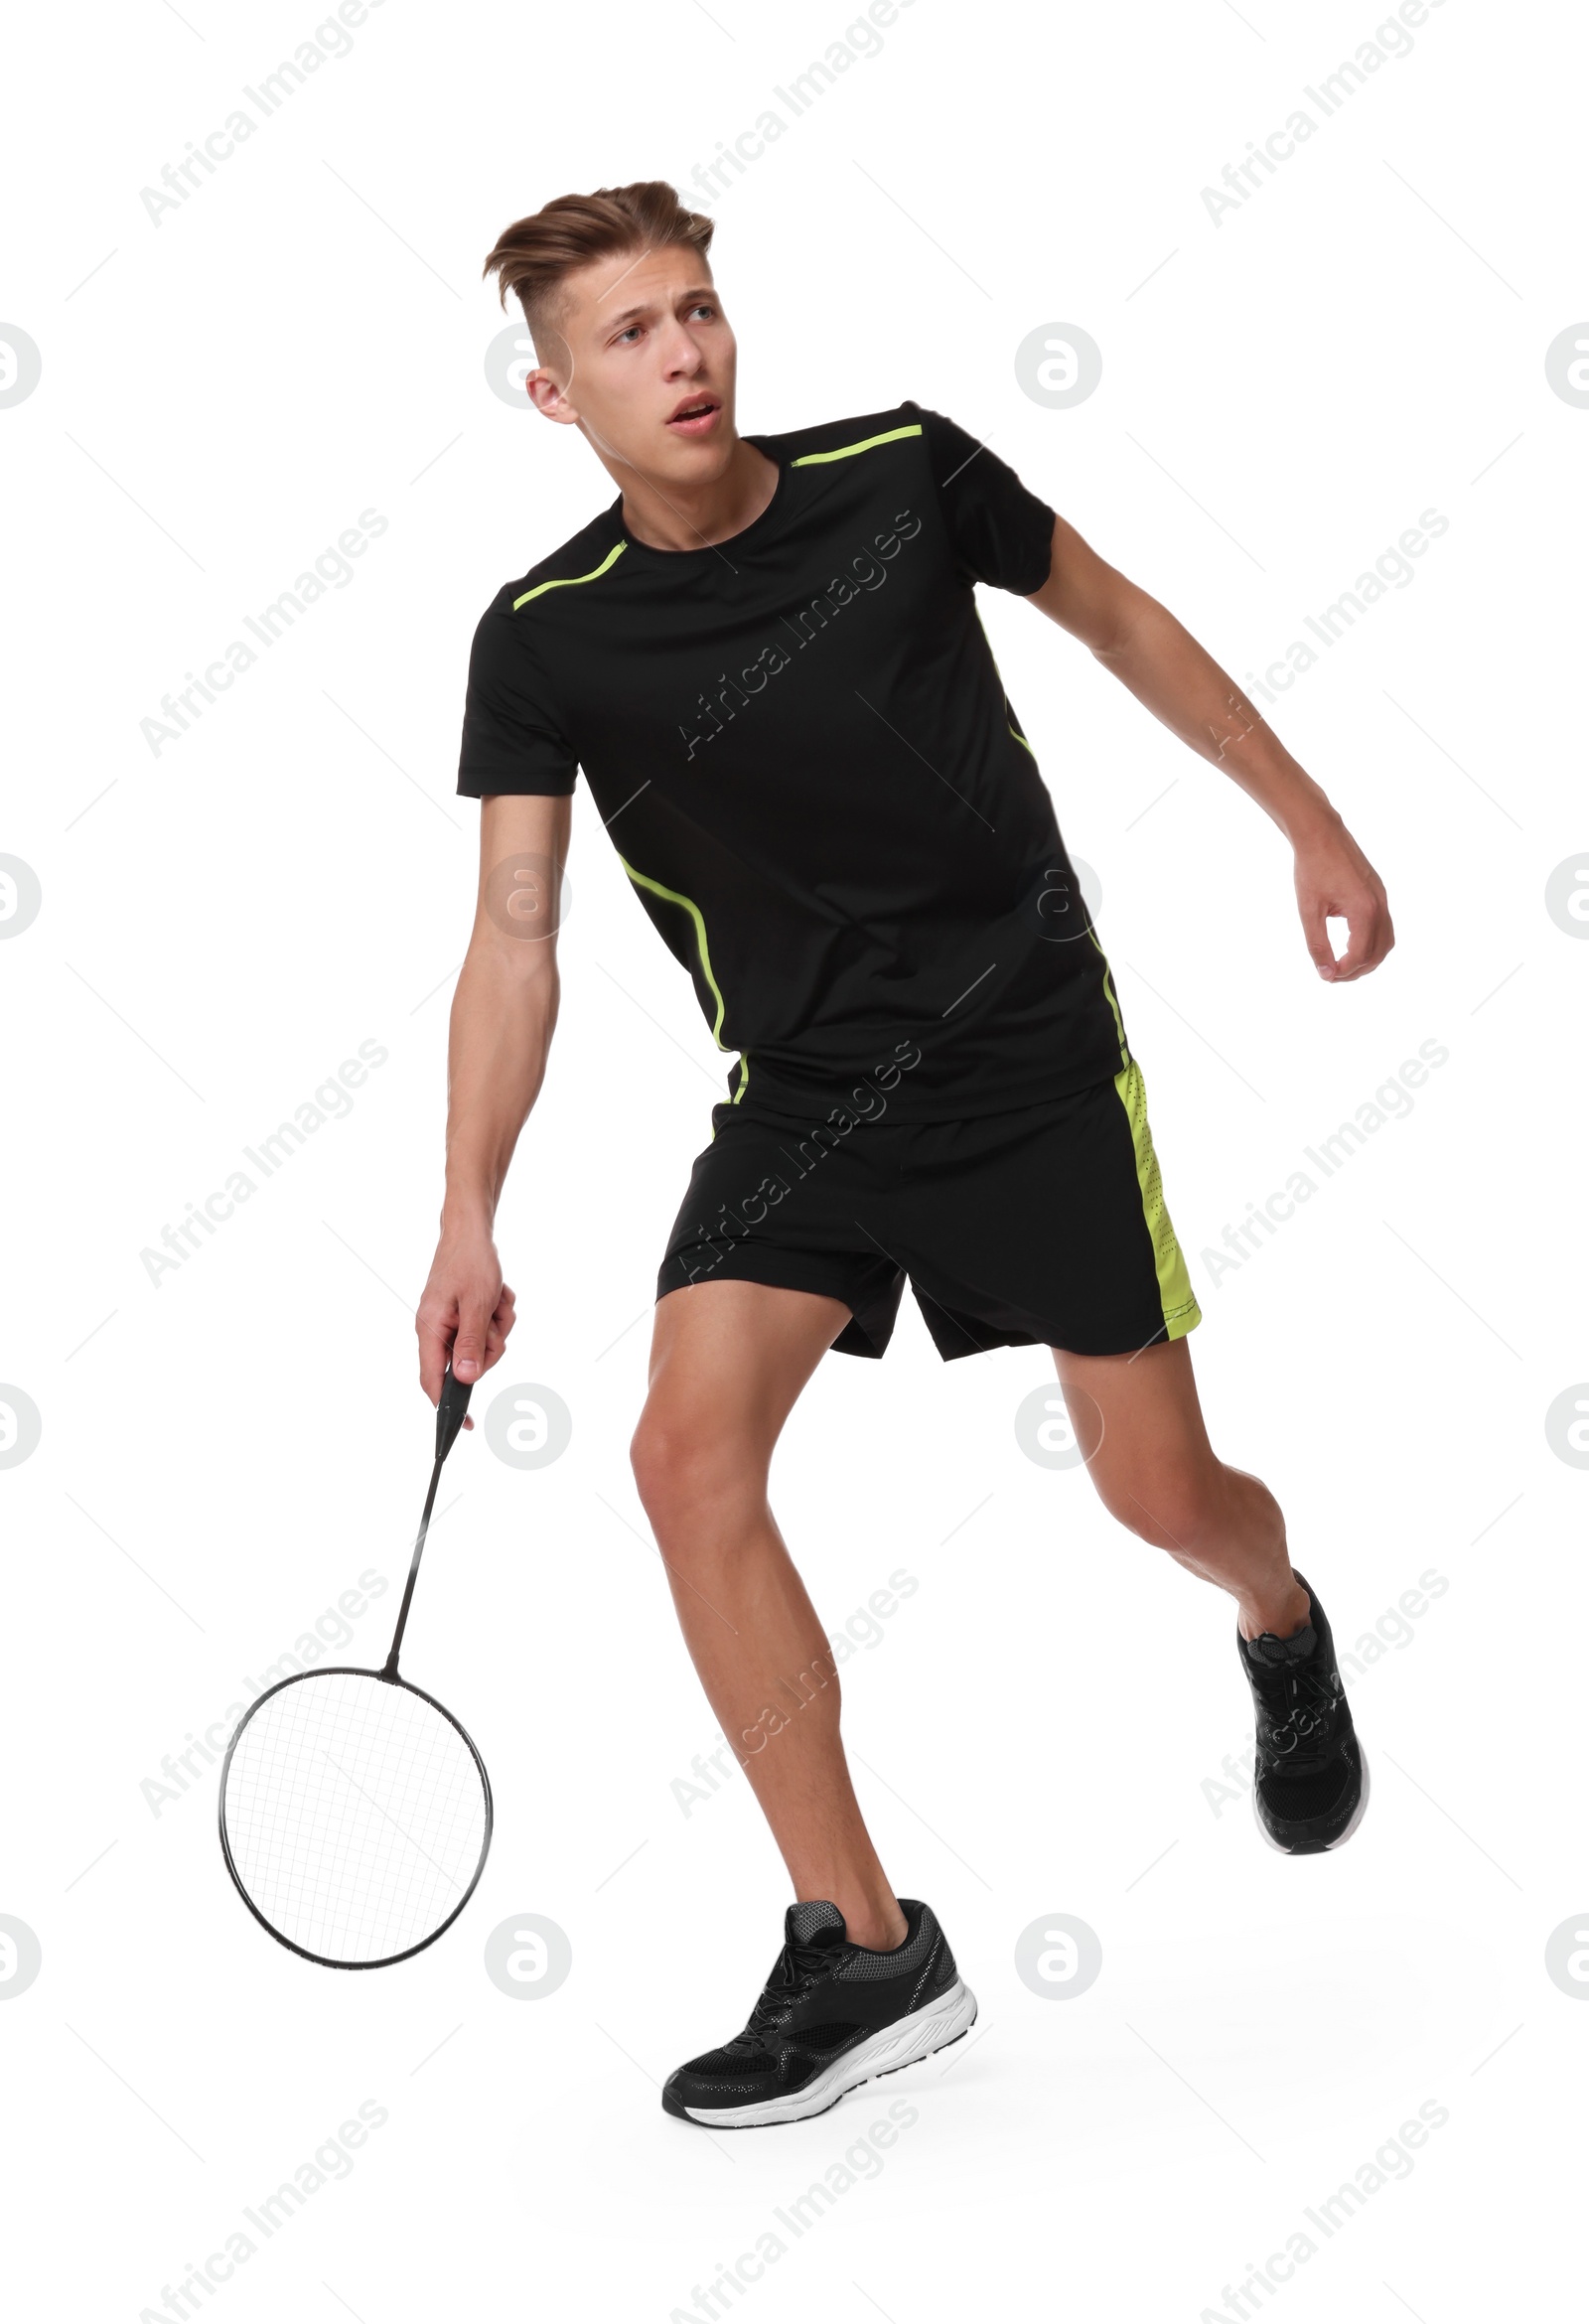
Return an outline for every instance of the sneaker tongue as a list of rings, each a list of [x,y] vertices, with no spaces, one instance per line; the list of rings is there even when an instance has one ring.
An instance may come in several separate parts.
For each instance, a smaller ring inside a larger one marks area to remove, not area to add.
[[[1245,1653],[1255,1662],[1274,1667],[1307,1660],[1316,1649],[1318,1633],[1310,1621],[1293,1637],[1283,1640],[1271,1633],[1265,1632],[1255,1639],[1244,1641]]]
[[[830,1945],[843,1942],[846,1934],[843,1916],[833,1903],[818,1900],[792,1904],[786,1911],[786,1942],[802,1945]]]

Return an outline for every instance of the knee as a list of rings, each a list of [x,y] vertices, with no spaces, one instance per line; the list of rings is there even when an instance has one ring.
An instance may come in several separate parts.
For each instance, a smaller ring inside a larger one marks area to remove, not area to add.
[[[641,1502],[659,1536],[687,1521],[696,1525],[748,1494],[756,1495],[755,1465],[731,1436],[708,1422],[650,1403],[643,1413],[630,1446],[631,1464]]]
[[[681,1497],[686,1474],[693,1457],[691,1437],[649,1404],[642,1414],[630,1445],[631,1468],[642,1504],[653,1521]]]

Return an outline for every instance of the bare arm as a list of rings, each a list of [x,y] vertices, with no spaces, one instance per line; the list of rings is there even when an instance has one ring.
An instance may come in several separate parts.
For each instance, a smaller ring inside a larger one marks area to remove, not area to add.
[[[482,800],[480,880],[475,921],[451,1011],[445,1184],[439,1242],[416,1318],[422,1385],[433,1403],[438,1399],[449,1352],[460,1380],[476,1380],[501,1358],[513,1321],[513,1292],[504,1284],[494,1238],[495,1215],[518,1135],[541,1088],[557,1014],[556,904],[570,836],[571,800],[567,796],[495,796]]]
[[[1063,517],[1056,517],[1050,578],[1029,601],[1085,644],[1149,710],[1201,756],[1222,769],[1268,813],[1293,846],[1297,900],[1308,949],[1322,978],[1347,981],[1377,967],[1395,941],[1383,886],[1319,785],[1310,778],[1228,676],[1165,607],[1104,561]],[[1333,955],[1325,923],[1332,915],[1347,919],[1350,944],[1338,962]]]

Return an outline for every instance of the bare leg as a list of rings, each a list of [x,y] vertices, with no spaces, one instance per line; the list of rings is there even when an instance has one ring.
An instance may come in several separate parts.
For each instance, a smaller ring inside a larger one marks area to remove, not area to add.
[[[1168,1550],[1188,1570],[1223,1587],[1236,1599],[1241,1636],[1251,1638],[1266,1630],[1283,1639],[1296,1633],[1310,1617],[1308,1596],[1291,1571],[1283,1514],[1261,1481],[1217,1459],[1206,1433],[1186,1339],[1152,1345],[1134,1356],[1089,1357],[1054,1350],[1062,1387],[1093,1483],[1112,1515],[1144,1539]]]
[[[686,1644],[721,1728],[747,1774],[788,1867],[797,1900],[827,1899],[837,1905],[854,1942],[879,1949],[903,1943],[907,1926],[862,1819],[839,1737],[840,1688],[827,1641],[766,1499],[771,1454],[794,1403],[850,1313],[840,1300],[730,1279],[670,1291],[656,1305],[649,1395],[631,1448],[637,1483],[660,1548]]]

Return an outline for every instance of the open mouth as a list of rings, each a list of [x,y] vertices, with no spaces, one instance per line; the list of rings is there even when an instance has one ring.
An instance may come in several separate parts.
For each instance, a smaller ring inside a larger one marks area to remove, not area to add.
[[[681,404],[670,417],[666,424],[676,432],[692,435],[705,433],[714,422],[721,408],[719,400],[713,396],[704,394],[692,398]]]

